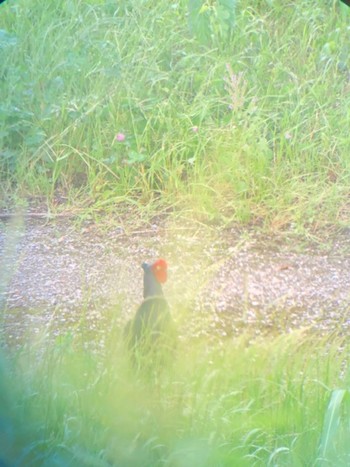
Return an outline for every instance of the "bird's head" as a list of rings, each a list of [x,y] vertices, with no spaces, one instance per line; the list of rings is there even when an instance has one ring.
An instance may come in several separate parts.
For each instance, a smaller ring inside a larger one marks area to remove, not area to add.
[[[148,263],[143,263],[142,267],[144,271],[144,298],[154,295],[163,295],[161,284],[165,283],[167,279],[167,262],[163,259],[159,259],[154,262],[150,264]]]
[[[166,282],[167,278],[167,262],[163,259],[158,259],[151,265],[151,269],[155,277],[158,281],[158,282],[162,284]]]

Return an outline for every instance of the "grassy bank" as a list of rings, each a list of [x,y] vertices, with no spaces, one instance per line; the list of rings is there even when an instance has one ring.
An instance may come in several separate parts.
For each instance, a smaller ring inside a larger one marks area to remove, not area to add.
[[[61,4],[32,0],[19,0],[1,4],[0,117],[1,183],[4,193],[9,187],[20,197],[36,194],[45,195],[50,202],[59,193],[67,203],[109,210],[125,202],[136,204],[141,210],[145,206],[172,206],[195,213],[200,217],[224,222],[262,220],[277,229],[291,223],[301,226],[346,220],[349,179],[349,53],[349,9],[332,0],[290,2],[281,0],[252,2],[242,0],[222,12],[213,1],[212,8],[196,16],[196,10],[188,12],[188,1],[125,1],[120,7],[115,1],[71,0]]]
[[[104,352],[97,354],[89,352],[83,344],[81,335],[68,335],[49,345],[46,341],[24,348],[6,368],[1,368],[1,395],[2,459],[10,465],[24,465],[105,466],[109,465],[138,466],[303,466],[348,465],[350,452],[346,441],[349,437],[348,394],[332,389],[348,387],[346,351],[339,353],[340,340],[326,340],[297,333],[268,341],[264,340],[247,345],[248,339],[243,337],[235,342],[182,342],[174,366],[155,380],[142,378],[129,367],[122,345],[118,341],[119,330],[113,328]]]

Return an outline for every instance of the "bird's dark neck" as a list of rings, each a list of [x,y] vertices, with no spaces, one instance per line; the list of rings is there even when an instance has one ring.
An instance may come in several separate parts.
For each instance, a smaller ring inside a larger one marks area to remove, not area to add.
[[[149,265],[145,264],[143,265],[144,273],[144,282],[143,297],[146,298],[154,296],[163,296],[163,292],[161,284],[158,282],[153,273]]]

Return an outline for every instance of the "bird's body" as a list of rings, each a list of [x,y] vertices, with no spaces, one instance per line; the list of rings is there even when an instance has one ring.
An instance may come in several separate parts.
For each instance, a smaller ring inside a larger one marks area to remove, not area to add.
[[[144,299],[132,320],[128,322],[124,332],[126,336],[129,348],[131,350],[134,362],[143,367],[152,365],[156,366],[163,363],[168,360],[176,345],[176,334],[175,327],[170,312],[168,304],[163,294],[162,285],[167,279],[167,265],[165,261],[160,259],[151,264],[143,263],[142,267],[144,271],[143,292]]]

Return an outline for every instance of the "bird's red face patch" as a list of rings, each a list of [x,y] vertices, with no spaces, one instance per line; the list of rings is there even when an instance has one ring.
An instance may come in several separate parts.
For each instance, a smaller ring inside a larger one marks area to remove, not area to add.
[[[163,259],[157,259],[159,260],[155,261],[151,267],[154,275],[159,283],[165,283],[167,279],[167,262]]]

